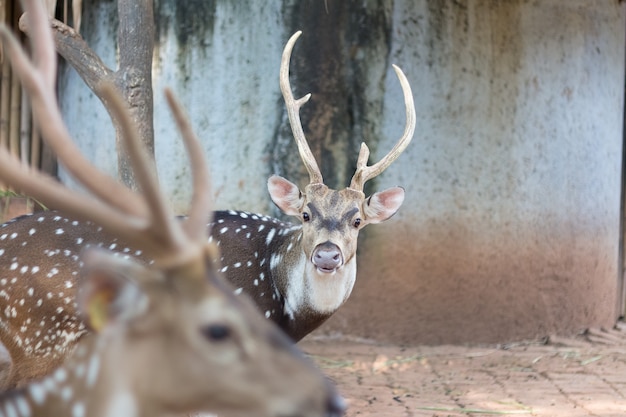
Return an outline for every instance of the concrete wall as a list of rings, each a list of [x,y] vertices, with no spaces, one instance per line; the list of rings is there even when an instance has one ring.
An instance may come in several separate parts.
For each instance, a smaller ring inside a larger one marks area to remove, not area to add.
[[[214,2],[196,1],[184,12],[175,0],[162,0],[157,5],[159,42],[154,63],[156,148],[161,180],[176,210],[183,212],[189,198],[187,163],[159,91],[165,85],[173,87],[187,107],[211,162],[217,206],[277,214],[266,193],[265,178],[275,172],[296,180],[305,178],[287,123],[277,81],[281,47],[297,28],[305,31],[294,52],[291,79],[297,94],[314,93],[303,113],[305,128],[329,186],[346,187],[362,139],[372,146],[374,161],[388,151],[404,127],[404,113],[400,89],[390,64],[397,63],[412,83],[418,114],[418,126],[414,140],[402,157],[371,185],[371,189],[403,184],[408,195],[401,212],[385,224],[368,227],[360,239],[358,280],[352,298],[320,332],[338,332],[399,343],[504,342],[555,333],[571,334],[589,326],[610,326],[617,316],[624,74],[624,7],[614,0],[462,1],[328,1]],[[105,112],[70,69],[62,74],[61,92],[68,123],[87,153],[107,171],[115,173],[114,138]],[[115,3],[86,1],[85,36],[110,66],[115,67]]]

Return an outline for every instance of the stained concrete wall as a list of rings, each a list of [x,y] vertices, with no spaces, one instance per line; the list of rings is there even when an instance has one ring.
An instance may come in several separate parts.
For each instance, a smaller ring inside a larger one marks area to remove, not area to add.
[[[305,178],[289,130],[277,82],[280,54],[285,41],[297,28],[305,31],[294,52],[292,83],[297,94],[314,93],[303,112],[304,125],[329,186],[347,186],[360,140],[372,145],[375,161],[391,148],[405,124],[400,89],[390,66],[398,63],[411,82],[419,116],[415,139],[401,158],[371,185],[371,189],[403,184],[408,194],[401,212],[385,224],[368,227],[360,239],[358,280],[350,301],[320,330],[401,343],[504,342],[556,333],[571,334],[589,326],[610,326],[617,316],[624,74],[624,7],[614,0],[461,1],[257,2],[193,2],[185,12],[174,0],[162,0],[157,5],[159,45],[155,53],[154,87],[173,86],[188,109],[211,162],[217,206],[275,213],[265,190],[265,177],[276,172],[297,180]],[[69,69],[62,74],[61,93],[68,122],[87,153],[107,171],[115,173],[114,140],[105,112]],[[187,162],[158,90],[155,102],[156,149],[161,181],[177,211],[183,211],[189,196]],[[115,4],[85,1],[85,37],[111,66],[115,67]]]

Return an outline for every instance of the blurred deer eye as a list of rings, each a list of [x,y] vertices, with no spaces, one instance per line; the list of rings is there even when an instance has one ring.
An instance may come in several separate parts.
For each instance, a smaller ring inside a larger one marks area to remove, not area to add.
[[[358,228],[359,227],[361,223],[361,219],[359,218],[358,218],[354,220],[353,226],[356,228]]]
[[[203,329],[203,333],[209,340],[214,341],[221,341],[227,339],[231,333],[230,328],[224,325],[214,324],[207,327]]]
[[[310,217],[308,213],[306,212],[305,211],[302,215],[303,220],[304,222],[308,222],[310,219]]]

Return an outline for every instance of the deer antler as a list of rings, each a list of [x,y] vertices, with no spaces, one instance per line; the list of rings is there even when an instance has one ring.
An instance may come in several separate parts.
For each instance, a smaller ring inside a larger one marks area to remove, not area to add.
[[[362,191],[365,183],[369,180],[381,174],[388,166],[392,164],[405,149],[412,139],[416,123],[416,116],[413,98],[410,84],[401,69],[394,64],[393,67],[399,79],[403,91],[406,111],[406,122],[405,129],[402,136],[390,152],[377,163],[371,166],[366,166],[370,153],[369,149],[365,143],[362,143],[357,162],[357,168],[352,180],[349,188]]]
[[[310,93],[296,100],[293,95],[289,80],[289,67],[292,50],[297,40],[302,33],[298,31],[290,38],[285,47],[282,56],[280,70],[280,86],[285,102],[292,131],[298,147],[299,153],[308,172],[310,177],[310,184],[319,183],[323,183],[323,178],[320,170],[311,151],[304,134],[299,113],[300,107],[310,99],[311,95]]]
[[[362,143],[357,162],[357,169],[353,177],[349,188],[362,191],[365,183],[383,172],[389,165],[395,161],[408,145],[413,137],[416,121],[414,102],[410,85],[401,69],[395,65],[393,66],[403,90],[406,110],[406,126],[402,136],[390,152],[377,163],[372,166],[367,166],[370,151],[366,144]],[[289,80],[289,67],[292,50],[302,31],[297,31],[288,41],[283,51],[280,70],[280,87],[285,101],[292,130],[301,157],[310,176],[310,184],[317,183],[323,183],[322,175],[308,144],[304,134],[299,114],[300,107],[310,99],[310,93],[297,100],[293,96]]]
[[[63,121],[56,99],[54,86],[56,75],[56,58],[49,24],[43,10],[34,6],[33,1],[27,1],[25,5],[32,32],[35,65],[30,61],[13,36],[5,27],[0,27],[0,36],[3,40],[15,73],[19,75],[24,87],[31,99],[34,117],[46,141],[53,149],[59,159],[75,178],[98,198],[92,199],[71,191],[48,176],[31,169],[15,160],[6,150],[0,148],[0,176],[24,192],[77,217],[97,223],[109,232],[142,249],[160,265],[167,268],[180,266],[197,257],[204,247],[207,236],[205,221],[210,211],[210,195],[207,191],[208,183],[208,171],[197,139],[193,134],[186,118],[170,91],[166,91],[166,96],[187,147],[190,151],[194,185],[193,208],[184,228],[175,220],[160,193],[151,163],[141,148],[136,129],[130,118],[126,105],[111,85],[102,85],[103,94],[111,104],[112,113],[122,127],[127,148],[144,198],[126,188],[91,165],[81,154],[72,141]]]

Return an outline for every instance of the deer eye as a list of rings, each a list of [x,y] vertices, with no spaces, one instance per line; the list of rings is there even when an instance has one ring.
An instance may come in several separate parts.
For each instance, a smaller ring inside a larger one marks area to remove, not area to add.
[[[304,222],[308,222],[310,219],[310,215],[306,212],[305,211],[302,215],[302,217]]]
[[[361,219],[359,218],[358,218],[354,220],[353,225],[356,229],[357,228],[359,227],[361,223]]]
[[[203,333],[206,338],[212,341],[218,342],[226,339],[230,337],[231,331],[229,327],[225,325],[218,324],[214,324],[208,326],[203,329]]]

